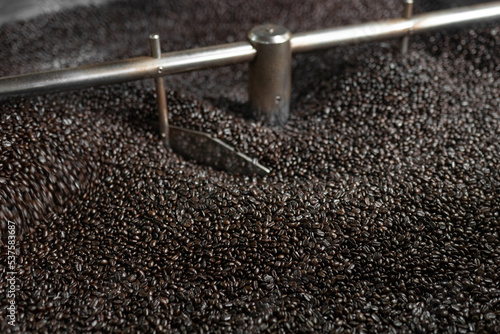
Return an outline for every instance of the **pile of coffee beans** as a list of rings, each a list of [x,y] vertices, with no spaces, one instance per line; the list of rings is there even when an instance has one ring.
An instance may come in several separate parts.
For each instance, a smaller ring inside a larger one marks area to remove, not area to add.
[[[7,323],[9,301],[3,292],[0,301],[0,332],[61,332],[281,332],[398,332],[437,333],[500,332],[500,26],[498,21],[411,37],[410,54],[400,55],[398,40],[337,48],[295,56],[293,67],[293,102],[291,118],[284,128],[271,128],[252,120],[246,112],[246,64],[173,76],[165,79],[171,124],[210,133],[273,169],[267,177],[233,175],[188,161],[163,147],[153,121],[157,118],[154,84],[146,81],[29,97],[12,97],[0,102],[0,224],[1,242],[0,291],[6,291],[8,222],[16,225],[16,325]],[[0,76],[53,68],[73,66],[148,54],[148,34],[160,33],[164,52],[242,40],[253,25],[271,21],[297,32],[400,16],[402,5],[397,1],[224,1],[164,1],[120,1],[99,8],[85,7],[0,26]],[[436,6],[436,2],[416,3],[417,13]]]

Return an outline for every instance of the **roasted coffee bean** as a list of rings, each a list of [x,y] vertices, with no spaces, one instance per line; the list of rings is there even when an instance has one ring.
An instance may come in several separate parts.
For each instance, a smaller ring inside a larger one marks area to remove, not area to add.
[[[186,160],[162,146],[157,130],[150,124],[157,118],[153,80],[31,97],[15,97],[0,101],[0,225],[2,257],[6,256],[7,221],[16,223],[18,256],[16,303],[18,329],[1,322],[0,332],[392,332],[500,332],[499,296],[500,128],[500,31],[497,22],[412,36],[409,54],[401,56],[398,41],[356,45],[294,56],[292,114],[284,128],[271,128],[252,120],[245,109],[247,64],[173,76],[165,79],[171,124],[210,133],[273,168],[268,177],[230,175]],[[0,26],[0,76],[60,67],[73,66],[148,54],[147,35],[153,32],[161,34],[164,51],[243,40],[252,25],[263,22],[283,24],[296,32],[401,16],[401,1],[232,1],[209,0],[201,11],[196,1],[133,1],[59,12]],[[416,1],[416,13],[436,7],[435,2]],[[0,298],[0,319],[7,319],[7,298]],[[8,282],[0,280],[3,292]],[[3,278],[7,267],[0,267]]]

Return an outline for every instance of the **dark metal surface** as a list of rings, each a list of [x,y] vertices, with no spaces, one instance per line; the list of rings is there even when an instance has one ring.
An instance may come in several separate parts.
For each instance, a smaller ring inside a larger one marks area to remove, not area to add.
[[[255,159],[253,159],[242,153],[238,152],[232,147],[220,140],[212,137],[209,134],[169,125],[169,129],[170,141],[172,149],[176,152],[189,160],[193,160],[199,163],[232,173],[237,174],[249,175],[254,174],[265,176],[271,171],[262,165]]]

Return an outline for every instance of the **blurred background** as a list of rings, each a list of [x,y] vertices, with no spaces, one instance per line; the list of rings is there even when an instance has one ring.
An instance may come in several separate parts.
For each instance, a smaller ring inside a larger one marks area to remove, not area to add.
[[[6,22],[20,20],[28,19],[41,14],[45,14],[77,6],[94,6],[121,0],[19,0],[15,1],[5,0],[0,0],[0,25]],[[425,4],[426,9],[432,10],[451,7],[461,6],[484,2],[489,2],[493,0],[437,0],[433,1],[415,0],[416,3],[420,2]]]
[[[19,0],[15,1],[7,0],[0,0],[0,25],[6,22],[20,20],[28,19],[37,15],[49,13],[81,5],[89,6],[92,5],[98,5],[112,1],[114,0]]]

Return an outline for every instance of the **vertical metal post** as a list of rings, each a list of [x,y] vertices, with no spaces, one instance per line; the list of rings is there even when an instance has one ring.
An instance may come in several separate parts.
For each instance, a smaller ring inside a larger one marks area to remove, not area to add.
[[[255,26],[249,33],[248,36],[250,42],[257,52],[255,59],[249,64],[249,81],[248,90],[250,107],[254,118],[269,125],[275,125],[282,126],[287,122],[290,110],[291,88],[291,65],[292,61],[291,44],[291,32],[286,28],[281,26],[270,24]]]
[[[164,85],[164,80],[162,76],[155,78],[157,101],[157,105],[159,117],[160,128],[160,132],[162,140],[166,147],[168,148],[170,147],[169,138],[169,130],[168,113],[166,97]],[[153,58],[161,58],[161,54],[160,39],[158,34],[153,34],[149,36],[151,53]],[[158,72],[162,72],[162,67],[158,68]]]
[[[413,4],[413,0],[403,0],[403,4],[404,8],[403,9],[403,13],[402,17],[405,19],[410,19],[412,18]],[[409,35],[405,35],[407,36],[404,36],[401,42],[401,53],[405,55],[408,51],[409,45]]]

